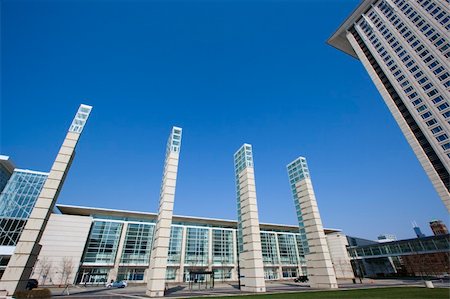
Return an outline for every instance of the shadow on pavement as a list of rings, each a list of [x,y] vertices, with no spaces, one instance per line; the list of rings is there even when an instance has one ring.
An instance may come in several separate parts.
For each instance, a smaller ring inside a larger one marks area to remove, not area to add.
[[[184,286],[178,286],[170,288],[169,289],[165,291],[165,295],[169,295],[176,292],[183,290],[187,287]]]
[[[84,294],[82,295],[94,294],[100,292],[102,292],[109,289],[104,288],[102,289],[88,290],[82,291],[78,291],[72,294],[75,295],[73,296]],[[52,292],[52,296],[55,297],[62,296],[66,296],[68,295],[63,293],[59,294],[54,292]],[[71,291],[70,289],[69,292]],[[62,290],[61,292],[63,292]]]

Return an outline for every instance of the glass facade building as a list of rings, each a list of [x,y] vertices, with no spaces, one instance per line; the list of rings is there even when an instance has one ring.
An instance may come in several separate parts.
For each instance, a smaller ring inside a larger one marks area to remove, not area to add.
[[[429,0],[364,0],[339,28],[328,41],[329,44],[359,59],[363,64],[384,100],[448,210],[450,211],[450,91],[450,8],[449,1]]]
[[[0,196],[0,246],[15,246],[25,225],[47,178],[48,173],[39,172],[27,170],[16,169],[13,173]]]
[[[131,217],[125,212],[119,212],[123,215],[111,217],[108,211],[99,209],[93,210],[59,205],[58,207],[63,214],[73,214],[93,217],[93,221],[86,243],[77,280],[78,282],[97,283],[108,280],[108,274],[113,268],[118,267],[118,279],[124,279],[137,282],[144,282],[145,276],[145,271],[148,267],[151,253],[151,247],[156,218],[156,214],[148,214],[138,217]],[[213,271],[216,280],[237,280],[237,223],[233,221],[173,216],[169,246],[168,265],[166,275],[167,281],[189,281],[189,272],[195,270],[204,270]],[[297,226],[285,226],[269,224],[260,224],[263,260],[266,279],[278,279],[295,277],[305,272],[306,263],[303,256],[298,255],[300,251],[299,243],[300,237]]]

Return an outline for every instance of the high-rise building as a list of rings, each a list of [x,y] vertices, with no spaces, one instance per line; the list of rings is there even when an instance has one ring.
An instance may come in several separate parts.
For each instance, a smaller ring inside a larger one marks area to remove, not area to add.
[[[305,157],[299,157],[287,165],[287,170],[292,193],[296,209],[302,243],[302,249],[305,256],[310,286],[316,288],[336,288],[338,287],[335,273],[323,227],[308,168]]]
[[[35,204],[38,197],[47,178],[48,173],[33,171],[29,170],[15,169],[12,175],[0,196],[0,246],[15,246]]]
[[[261,238],[257,203],[252,146],[244,143],[234,155],[234,161],[238,216],[238,245],[239,273],[241,284],[241,290],[252,292],[266,292],[264,277],[264,268],[262,255]]]
[[[444,235],[449,234],[447,227],[443,221],[439,220],[434,220],[429,223],[430,225],[431,230],[432,230],[434,235]]]
[[[411,224],[413,225],[413,229],[415,233],[418,238],[422,238],[426,236],[422,233],[420,228],[415,221]]]
[[[447,209],[450,211],[450,124],[450,66],[449,62],[450,54],[449,32],[450,28],[450,13],[448,0],[364,0],[360,4],[329,39],[328,43],[338,49],[360,60],[374,83],[402,131]]]
[[[2,192],[11,176],[15,168],[14,164],[12,162],[8,156],[0,155],[0,193]]]

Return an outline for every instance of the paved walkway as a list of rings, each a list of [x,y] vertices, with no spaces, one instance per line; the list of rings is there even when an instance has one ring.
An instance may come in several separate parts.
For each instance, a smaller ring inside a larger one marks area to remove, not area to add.
[[[103,287],[83,287],[79,286],[71,288],[69,291],[70,295],[63,294],[63,288],[51,288],[52,293],[55,297],[76,299],[80,298],[125,299],[135,298],[136,299],[148,299],[145,294],[146,285],[131,285],[123,289],[110,289]],[[216,283],[215,288],[206,290],[199,290],[196,288],[189,290],[188,284],[177,284],[169,285],[169,289],[165,297],[178,298],[184,298],[204,296],[209,297],[226,296],[252,294],[242,292],[237,288],[237,284],[231,283]],[[424,282],[420,280],[385,279],[381,280],[364,279],[362,284],[353,284],[351,280],[338,280],[339,289],[373,288],[382,287],[405,286],[417,286],[424,287]],[[318,289],[313,289],[309,287],[307,283],[295,283],[291,281],[270,281],[266,283],[267,293],[314,291],[318,291]],[[450,281],[433,281],[434,287],[445,287],[450,288]]]

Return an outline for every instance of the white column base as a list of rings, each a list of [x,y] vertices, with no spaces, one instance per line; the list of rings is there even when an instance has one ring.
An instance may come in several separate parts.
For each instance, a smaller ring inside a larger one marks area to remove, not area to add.
[[[245,286],[241,286],[241,291],[248,292],[252,292],[257,293],[262,292],[266,292],[266,288],[265,287],[261,287]]]
[[[148,291],[147,289],[146,294],[147,296],[152,297],[164,297],[164,291]]]

